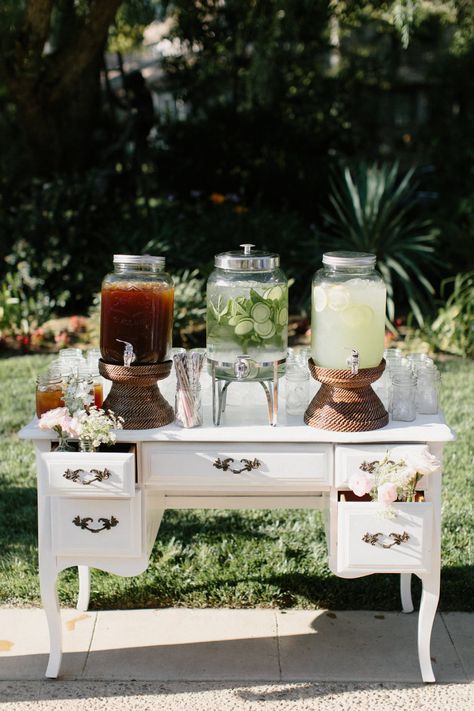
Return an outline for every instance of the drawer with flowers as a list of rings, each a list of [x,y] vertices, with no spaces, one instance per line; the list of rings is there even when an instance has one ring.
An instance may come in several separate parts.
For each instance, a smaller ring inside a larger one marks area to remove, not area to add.
[[[108,497],[135,497],[136,467],[135,445],[117,445],[109,451],[84,453],[80,452],[42,452],[38,453],[40,473],[39,481],[44,483],[44,494],[54,496],[89,497],[103,496]]]
[[[329,487],[332,482],[333,453],[331,444],[296,444],[282,443],[180,443],[164,442],[160,443],[144,443],[142,449],[142,463],[145,484],[156,486],[166,493],[190,493],[194,491],[200,493],[273,493],[287,490],[308,492],[321,490],[321,486]]]
[[[142,555],[142,493],[139,490],[134,498],[96,499],[84,499],[56,497],[52,499],[52,549],[54,554],[68,556],[92,556],[133,557]]]
[[[427,502],[400,502],[392,505],[388,517],[385,505],[373,502],[338,501],[337,506],[337,536],[336,573],[341,574],[381,572],[390,573],[429,572],[431,563],[432,529],[432,504]]]

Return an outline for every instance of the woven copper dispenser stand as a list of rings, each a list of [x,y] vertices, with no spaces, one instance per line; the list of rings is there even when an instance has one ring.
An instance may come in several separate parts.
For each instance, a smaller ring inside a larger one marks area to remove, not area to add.
[[[124,417],[123,429],[150,429],[164,426],[174,421],[174,410],[161,393],[156,382],[167,378],[171,372],[172,360],[156,364],[124,366],[106,363],[101,359],[99,363],[99,372],[105,378],[112,381],[112,387],[103,404],[104,410],[112,410],[116,416]]]
[[[305,424],[315,428],[336,431],[359,432],[378,429],[388,424],[389,417],[381,401],[372,388],[371,383],[375,382],[382,374],[385,368],[384,359],[377,367],[360,369],[355,373],[350,369],[346,370],[317,367],[310,357],[309,362],[310,372],[313,378],[321,383],[321,387],[309,405],[304,416]]]

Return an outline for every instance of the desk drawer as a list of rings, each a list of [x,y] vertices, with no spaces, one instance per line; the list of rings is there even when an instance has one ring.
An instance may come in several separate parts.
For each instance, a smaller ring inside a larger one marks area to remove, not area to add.
[[[383,459],[388,452],[393,460],[397,461],[409,455],[415,456],[427,448],[425,444],[417,444],[395,445],[382,443],[375,445],[337,445],[335,449],[335,487],[348,487],[348,481],[352,475],[358,473],[363,462],[370,462]]]
[[[139,490],[135,497],[127,499],[122,498],[106,499],[85,499],[56,497],[52,499],[52,550],[57,555],[80,555],[126,557],[139,556],[142,552],[142,528],[141,524],[142,514],[142,495]]]
[[[374,502],[337,502],[337,573],[370,572],[429,572],[431,564],[432,536],[432,504],[427,502],[407,503],[394,503],[393,507],[397,515],[392,519],[385,518],[380,514],[384,506]]]
[[[105,452],[82,453],[78,452],[51,452],[39,454],[42,467],[46,475],[46,495],[75,497],[118,496],[130,497],[135,495],[135,455],[133,450],[127,453]]]
[[[188,491],[269,493],[280,490],[307,491],[319,490],[322,486],[329,486],[332,481],[332,446],[323,444],[253,443],[179,443],[164,442],[160,443],[144,443],[142,448],[144,479],[145,483],[155,485],[165,492],[183,492]]]

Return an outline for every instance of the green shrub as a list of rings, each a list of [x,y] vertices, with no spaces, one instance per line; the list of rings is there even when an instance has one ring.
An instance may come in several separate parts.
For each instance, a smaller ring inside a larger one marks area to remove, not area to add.
[[[452,289],[451,293],[446,302],[439,310],[437,316],[430,326],[422,330],[422,337],[435,349],[467,357],[474,357],[474,270],[466,273],[461,273],[452,278],[443,281],[441,291],[443,295]]]
[[[421,219],[417,213],[417,186],[413,179],[413,168],[403,175],[399,174],[398,163],[381,165],[358,163],[352,169],[346,166],[334,172],[331,181],[331,192],[329,198],[331,209],[324,213],[329,228],[328,241],[332,249],[358,251],[374,253],[377,257],[377,265],[387,285],[387,311],[390,321],[394,321],[396,311],[402,307],[404,298],[417,321],[421,326],[424,322],[423,313],[429,312],[433,305],[434,290],[427,277],[428,270],[436,263],[434,255],[437,238],[437,232],[429,220]]]

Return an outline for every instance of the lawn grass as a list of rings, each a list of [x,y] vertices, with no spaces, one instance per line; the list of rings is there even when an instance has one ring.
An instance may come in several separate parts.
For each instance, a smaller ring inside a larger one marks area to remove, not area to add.
[[[327,568],[324,530],[321,513],[308,511],[192,511],[166,511],[148,570],[140,576],[124,578],[93,570],[91,607],[103,609],[178,606],[282,607],[399,610],[398,575],[379,575],[353,580],[338,579]],[[49,358],[42,356],[26,356],[0,359],[0,382],[2,386],[0,479],[0,605],[40,605],[37,569],[36,496],[34,455],[32,445],[17,439],[16,432],[32,417],[35,374],[45,366]],[[472,468],[474,447],[474,361],[451,360],[438,364],[443,373],[443,408],[448,422],[457,432],[458,440],[446,446],[445,457],[443,512],[441,610],[474,610],[474,505]],[[62,605],[74,605],[77,592],[77,572],[71,568],[60,575],[59,595]],[[415,580],[415,598],[419,595],[420,583]]]

